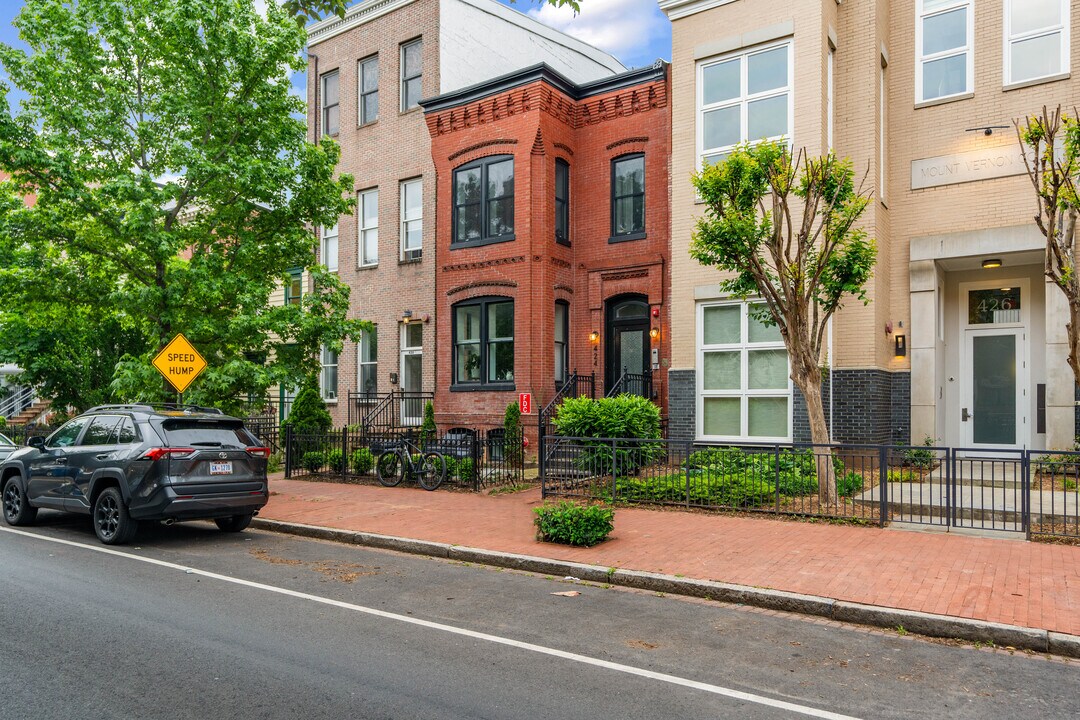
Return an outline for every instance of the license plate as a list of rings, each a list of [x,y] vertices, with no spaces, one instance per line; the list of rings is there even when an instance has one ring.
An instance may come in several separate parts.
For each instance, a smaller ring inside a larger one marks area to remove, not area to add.
[[[223,462],[210,462],[210,475],[217,475],[232,474],[233,470],[232,461],[227,461]]]

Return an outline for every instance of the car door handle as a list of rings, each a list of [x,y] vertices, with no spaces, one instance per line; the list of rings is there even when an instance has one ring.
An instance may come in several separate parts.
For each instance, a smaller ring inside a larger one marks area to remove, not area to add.
[[[103,453],[95,455],[96,459],[101,460],[107,459],[111,457],[113,453]]]
[[[66,457],[58,457],[55,459],[55,463],[59,465],[66,465],[68,461]]]

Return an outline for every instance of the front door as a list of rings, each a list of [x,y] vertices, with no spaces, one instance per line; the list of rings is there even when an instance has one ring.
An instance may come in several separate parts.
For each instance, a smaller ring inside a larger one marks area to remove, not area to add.
[[[423,325],[415,322],[402,326],[401,357],[401,385],[402,391],[401,410],[402,426],[421,425],[424,401],[422,394],[423,386],[422,370],[423,364],[422,344],[423,336]]]
[[[621,388],[623,392],[644,395],[646,391],[644,378],[649,372],[649,354],[650,350],[648,306],[644,299],[630,298],[609,303],[607,315],[607,346],[605,368],[605,394],[610,391],[625,373],[628,377]]]
[[[960,421],[962,443],[967,447],[990,450],[1028,447],[1030,437],[1028,410],[1026,344],[1028,333],[1024,323],[1023,288],[1018,282],[1010,283],[997,283],[991,288],[970,287],[966,289],[965,320],[963,346]]]

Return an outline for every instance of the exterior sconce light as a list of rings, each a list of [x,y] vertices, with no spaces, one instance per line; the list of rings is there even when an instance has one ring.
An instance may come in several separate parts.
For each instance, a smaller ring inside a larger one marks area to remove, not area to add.
[[[590,332],[589,337],[589,341],[594,344],[599,343],[600,337],[600,333],[594,330]]]
[[[403,311],[402,320],[403,324],[407,324],[411,321],[413,314],[411,310],[407,309]]]
[[[895,357],[899,358],[907,356],[906,336],[902,334],[897,334],[895,337]]]
[[[650,337],[654,340],[658,339],[660,336],[660,329],[657,327],[652,327],[649,332]]]
[[[390,383],[394,385],[398,384],[398,372],[390,372],[389,375]]]
[[[998,258],[982,260],[982,269],[991,269],[998,268],[1002,266],[1002,261]]]
[[[1009,126],[1001,125],[992,125],[988,126],[983,126],[965,129],[965,132],[971,132],[982,131],[985,136],[992,136],[994,129],[1009,129]]]

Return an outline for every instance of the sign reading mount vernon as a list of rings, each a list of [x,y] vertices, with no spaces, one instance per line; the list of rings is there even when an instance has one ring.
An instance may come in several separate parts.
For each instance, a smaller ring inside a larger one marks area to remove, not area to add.
[[[183,393],[190,384],[207,366],[206,362],[183,334],[179,332],[153,360],[153,365],[176,389],[179,393]]]
[[[1026,169],[1018,141],[1010,144],[950,155],[913,160],[911,164],[911,190],[1026,174]]]

